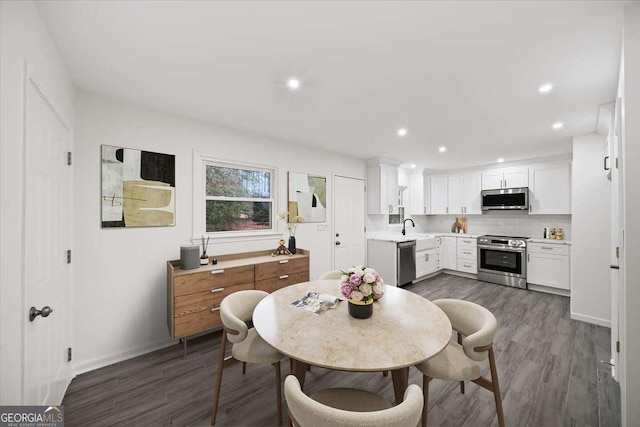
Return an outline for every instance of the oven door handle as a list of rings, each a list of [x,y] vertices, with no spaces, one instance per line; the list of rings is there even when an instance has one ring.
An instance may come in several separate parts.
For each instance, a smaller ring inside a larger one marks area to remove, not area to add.
[[[505,252],[522,253],[526,252],[526,248],[511,248],[495,246],[486,245],[482,245],[478,244],[477,247],[480,249],[486,249]]]

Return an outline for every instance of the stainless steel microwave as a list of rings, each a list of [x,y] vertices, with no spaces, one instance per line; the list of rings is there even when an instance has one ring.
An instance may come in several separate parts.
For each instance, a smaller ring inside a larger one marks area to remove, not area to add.
[[[482,204],[482,211],[493,210],[525,210],[529,209],[529,191],[528,187],[521,187],[519,188],[508,188],[504,189],[482,190],[481,192]]]

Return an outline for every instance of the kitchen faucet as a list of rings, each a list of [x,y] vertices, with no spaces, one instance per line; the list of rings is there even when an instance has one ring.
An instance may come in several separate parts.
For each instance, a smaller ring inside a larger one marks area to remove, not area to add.
[[[403,221],[403,225],[402,234],[405,235],[406,235],[405,225],[406,227],[406,221],[410,221],[415,229],[415,224],[413,220],[409,218],[408,218]]]

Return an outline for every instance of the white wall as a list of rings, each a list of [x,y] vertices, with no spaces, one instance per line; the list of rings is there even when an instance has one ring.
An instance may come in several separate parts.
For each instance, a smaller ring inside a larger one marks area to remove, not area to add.
[[[622,156],[625,204],[624,208],[625,220],[625,247],[623,253],[623,270],[626,292],[623,301],[625,308],[623,314],[626,327],[623,332],[621,357],[626,365],[625,376],[621,384],[622,392],[622,410],[623,426],[636,426],[640,417],[640,342],[638,338],[638,325],[640,325],[640,223],[637,219],[640,211],[640,168],[638,164],[640,157],[640,4],[636,3],[626,7],[624,25],[624,72],[625,78],[623,90],[625,123],[623,150]]]
[[[365,161],[309,147],[297,145],[159,112],[147,110],[97,95],[80,91],[76,98],[75,203],[75,220],[76,251],[74,275],[75,291],[74,326],[76,372],[86,371],[170,344],[166,318],[166,260],[179,259],[179,247],[190,242],[193,228],[192,157],[194,149],[211,153],[222,159],[278,167],[278,211],[286,210],[287,171],[307,172],[327,177],[328,211],[327,222],[331,223],[333,174],[365,179]],[[176,226],[170,227],[123,229],[102,229],[100,223],[100,144],[109,144],[176,155]],[[332,267],[332,240],[330,231],[318,231],[317,224],[300,224],[296,233],[298,247],[311,250],[311,276],[315,278]],[[263,240],[209,242],[209,255],[274,249],[281,234]]]
[[[610,262],[611,228],[611,182],[607,179],[603,166],[605,135],[591,134],[573,138],[572,189],[572,221],[571,286],[571,317],[578,320],[609,326],[611,321],[611,275],[609,266]]]
[[[44,94],[67,123],[73,124],[73,90],[70,79],[53,42],[44,26],[34,3],[30,1],[1,1],[0,6],[0,192],[1,202],[0,225],[0,317],[0,403],[4,405],[21,404],[22,388],[22,327],[25,322],[28,304],[22,298],[22,257],[24,162],[23,114],[24,102],[23,96],[25,60],[30,74],[35,78]]]

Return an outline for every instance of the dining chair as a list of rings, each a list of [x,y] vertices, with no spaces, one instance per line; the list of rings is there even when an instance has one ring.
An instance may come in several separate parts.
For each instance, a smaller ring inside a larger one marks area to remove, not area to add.
[[[419,386],[412,384],[406,389],[402,403],[392,407],[388,401],[378,394],[358,389],[338,388],[322,390],[308,396],[302,391],[298,379],[292,375],[288,375],[284,383],[284,392],[290,418],[294,426],[307,427],[317,427],[333,425],[338,425],[342,427],[368,426],[377,427],[415,427],[420,420],[423,402],[422,394]]]
[[[272,364],[275,370],[275,378],[278,424],[282,425],[281,377],[280,362],[285,356],[278,352],[261,338],[254,329],[248,325],[252,318],[253,312],[256,306],[269,293],[259,290],[241,290],[233,293],[225,297],[220,303],[220,314],[223,327],[212,411],[211,425],[215,424],[219,400],[223,369],[239,361],[243,363],[243,374],[245,373],[246,363],[263,364]],[[232,356],[225,356],[227,340],[232,343]]]
[[[422,420],[422,427],[427,426],[428,396],[428,384],[433,379],[439,379],[453,381],[460,381],[461,393],[464,393],[464,381],[471,381],[490,391],[494,394],[498,423],[500,427],[505,425],[501,398],[493,348],[493,342],[497,329],[497,321],[494,315],[487,309],[479,305],[468,301],[451,299],[440,299],[432,302],[443,310],[450,320],[453,328],[457,333],[457,342],[450,341],[443,351],[436,356],[416,366],[423,374],[423,384],[424,402]],[[489,358],[491,380],[482,377],[479,363]]]
[[[318,279],[321,280],[325,280],[340,279],[343,275],[341,270],[332,270],[334,271],[329,271],[322,274]]]

